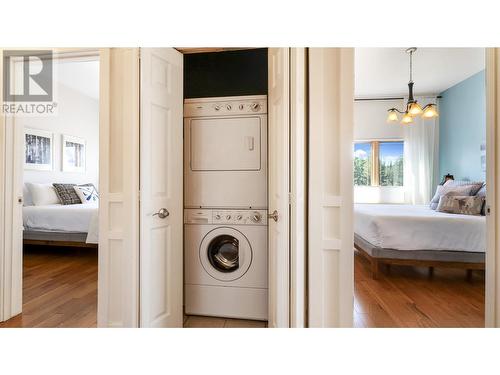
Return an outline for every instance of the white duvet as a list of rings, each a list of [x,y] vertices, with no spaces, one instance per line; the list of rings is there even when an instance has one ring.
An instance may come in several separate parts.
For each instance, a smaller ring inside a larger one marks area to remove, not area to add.
[[[486,244],[486,221],[484,216],[459,215],[443,213],[432,210],[427,205],[395,205],[373,204],[355,204],[354,215],[354,232],[372,244],[378,247],[401,250],[446,250],[476,252],[485,252]]]
[[[98,243],[98,203],[89,203],[87,204],[64,205],[58,204],[42,206],[27,206],[23,207],[23,227],[27,230],[79,233],[87,233],[87,243]]]

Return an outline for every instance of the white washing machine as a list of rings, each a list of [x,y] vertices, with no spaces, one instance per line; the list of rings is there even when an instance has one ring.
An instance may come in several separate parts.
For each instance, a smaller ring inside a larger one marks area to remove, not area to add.
[[[260,320],[268,320],[268,262],[267,239],[267,210],[193,209],[185,209],[185,310],[186,314]]]
[[[221,207],[267,209],[267,96],[247,96],[192,99],[186,99],[184,103],[184,150],[185,208],[217,208]]]

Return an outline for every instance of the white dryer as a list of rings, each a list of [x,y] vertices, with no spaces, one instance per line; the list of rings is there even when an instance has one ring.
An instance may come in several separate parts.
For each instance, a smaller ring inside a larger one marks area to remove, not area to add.
[[[185,209],[185,314],[261,320],[268,320],[268,263],[267,240],[267,222],[265,210],[232,210]]]
[[[184,150],[185,208],[217,208],[221,207],[267,209],[267,95],[195,99],[186,99],[184,106]]]

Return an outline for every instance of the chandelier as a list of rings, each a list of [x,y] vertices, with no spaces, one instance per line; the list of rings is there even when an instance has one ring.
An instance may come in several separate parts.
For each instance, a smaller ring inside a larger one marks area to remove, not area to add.
[[[413,87],[414,83],[412,79],[412,59],[413,53],[417,50],[416,46],[408,49],[406,51],[409,55],[409,78],[408,87],[409,93],[405,111],[401,111],[396,108],[389,108],[388,113],[387,122],[391,123],[399,121],[399,114],[403,115],[400,123],[404,125],[411,124],[416,116],[420,116],[425,119],[429,119],[437,117],[439,115],[435,104],[427,104],[422,108],[413,95]]]

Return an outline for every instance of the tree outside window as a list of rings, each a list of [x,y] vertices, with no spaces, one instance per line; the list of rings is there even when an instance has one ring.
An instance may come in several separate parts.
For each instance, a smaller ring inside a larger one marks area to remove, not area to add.
[[[366,142],[356,142],[354,145],[354,186],[403,186],[404,168],[404,141],[368,141]]]
[[[354,148],[354,185],[359,186],[371,186],[372,159],[372,147],[371,143],[355,143]]]

